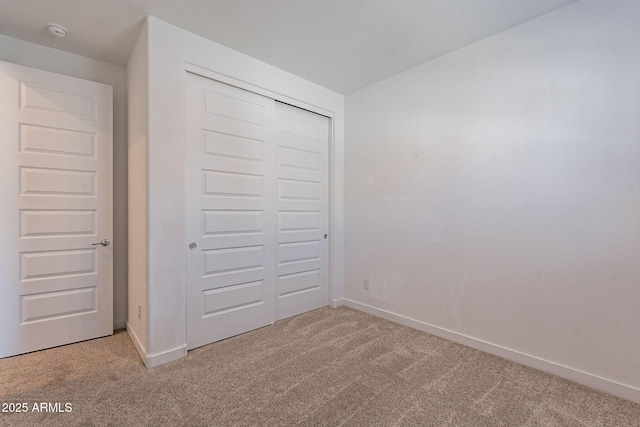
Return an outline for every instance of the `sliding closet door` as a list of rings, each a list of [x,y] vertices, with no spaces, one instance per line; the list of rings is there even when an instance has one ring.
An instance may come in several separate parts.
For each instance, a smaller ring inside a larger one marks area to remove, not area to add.
[[[274,322],[274,300],[275,226],[269,217],[275,208],[275,196],[272,184],[275,178],[273,141],[274,101],[237,88],[188,73],[186,120],[187,118],[187,210],[189,247],[187,257],[187,322],[188,348],[193,348],[270,324]]]
[[[276,111],[277,117],[278,185],[278,256],[276,290],[276,319],[278,320],[325,306],[328,302],[328,247],[327,243],[328,217],[328,152],[329,118],[277,102]]]
[[[187,344],[190,349],[271,324],[276,320],[328,305],[326,229],[328,192],[327,175],[328,119],[309,112],[278,104],[272,99],[209,79],[188,73],[186,117],[187,169],[187,269]]]

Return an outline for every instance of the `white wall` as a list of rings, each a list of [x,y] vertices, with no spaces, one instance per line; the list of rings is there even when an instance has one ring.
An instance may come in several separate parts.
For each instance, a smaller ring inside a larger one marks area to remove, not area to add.
[[[114,329],[124,328],[127,315],[127,116],[126,71],[124,67],[61,51],[6,36],[0,34],[0,60],[106,84],[113,86],[114,160],[113,182],[114,198],[114,235],[110,237],[113,241],[114,259]]]
[[[278,94],[292,103],[318,107],[334,114],[334,138],[335,176],[333,207],[337,219],[334,223],[332,246],[334,255],[334,300],[342,299],[342,206],[343,122],[344,97],[269,65],[166,23],[153,17],[148,17],[148,115],[147,180],[148,202],[146,224],[148,228],[148,265],[141,265],[145,260],[130,260],[139,264],[129,266],[137,271],[147,270],[147,284],[131,283],[132,287],[145,286],[147,297],[129,301],[130,308],[141,304],[148,317],[148,333],[144,341],[137,344],[146,365],[152,366],[184,356],[186,352],[185,256],[188,242],[185,229],[186,217],[184,198],[185,188],[185,166],[184,121],[186,63],[194,64],[242,83]]]
[[[345,297],[348,304],[532,365],[640,402],[640,161],[640,2],[633,0],[582,0],[346,96],[345,204]],[[362,278],[370,278],[370,291],[362,290]]]
[[[148,46],[147,27],[145,23],[131,53],[127,66],[128,106],[128,205],[129,213],[128,217],[129,237],[128,247],[129,251],[129,275],[128,298],[130,302],[128,310],[127,330],[140,353],[145,354],[148,343],[148,294],[147,290],[148,278],[148,183],[148,108],[149,104],[148,93]],[[137,310],[140,305],[140,314]]]

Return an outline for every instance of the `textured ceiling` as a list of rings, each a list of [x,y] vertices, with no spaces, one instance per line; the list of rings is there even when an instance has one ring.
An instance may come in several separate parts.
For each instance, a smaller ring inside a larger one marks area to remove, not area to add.
[[[0,0],[0,33],[9,36],[125,66],[145,16],[151,15],[268,63],[335,91],[345,94],[568,4],[575,0],[165,0]],[[60,23],[69,29],[69,36],[58,40],[46,32],[45,25],[50,22]]]

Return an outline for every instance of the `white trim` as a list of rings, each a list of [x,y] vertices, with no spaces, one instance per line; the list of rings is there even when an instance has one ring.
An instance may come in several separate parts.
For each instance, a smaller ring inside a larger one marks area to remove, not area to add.
[[[331,306],[332,308],[336,308],[340,307],[344,305],[344,299],[340,298],[342,299],[333,299],[331,302]]]
[[[160,353],[151,355],[147,354],[146,350],[133,330],[127,322],[127,326],[126,330],[135,346],[146,368],[150,368],[179,359],[183,357],[187,356],[187,349],[186,344],[180,347]]]
[[[335,113],[317,106],[310,104],[298,99],[289,97],[284,95],[250,83],[212,70],[189,62],[185,62],[185,70],[188,72],[246,90],[275,100],[284,103],[334,119]]]
[[[566,366],[472,337],[391,312],[345,298],[343,301],[345,306],[440,337],[469,347],[482,351],[561,377],[633,402],[640,403],[640,389]]]
[[[185,343],[183,346],[176,348],[160,353],[152,355],[148,355],[145,361],[145,367],[150,368],[164,364],[187,356],[187,347]]]
[[[328,298],[333,308],[338,307],[335,305],[336,287],[335,273],[336,265],[336,252],[337,239],[335,239],[336,234],[336,186],[335,161],[336,157],[335,136],[335,118],[331,117],[329,123],[330,127],[329,131],[328,152],[328,188],[328,230],[325,232],[329,235],[327,245],[328,266],[327,277],[329,287]]]
[[[146,366],[146,350],[144,346],[128,322],[126,322],[126,330],[133,343],[141,358],[143,362]]]

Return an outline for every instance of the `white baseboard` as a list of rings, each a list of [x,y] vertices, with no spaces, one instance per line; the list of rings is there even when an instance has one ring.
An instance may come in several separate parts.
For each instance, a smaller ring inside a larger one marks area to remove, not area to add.
[[[145,362],[147,352],[144,346],[135,332],[131,327],[127,321],[126,323],[126,330],[141,358],[143,362]]]
[[[144,364],[148,368],[150,368],[179,359],[187,355],[187,348],[186,344],[180,347],[163,352],[154,354],[148,354],[144,346],[134,331],[127,322],[126,327],[127,332],[131,338]]]
[[[345,306],[377,316],[427,333],[513,361],[587,386],[640,404],[640,389],[566,366],[523,353],[446,329],[385,310],[344,298]]]
[[[164,364],[187,356],[187,348],[186,343],[185,345],[169,350],[151,355],[148,355],[145,361],[145,367],[150,368]]]
[[[331,301],[331,306],[332,308],[336,308],[341,306],[344,305],[344,299],[340,298],[341,299],[335,299]]]

